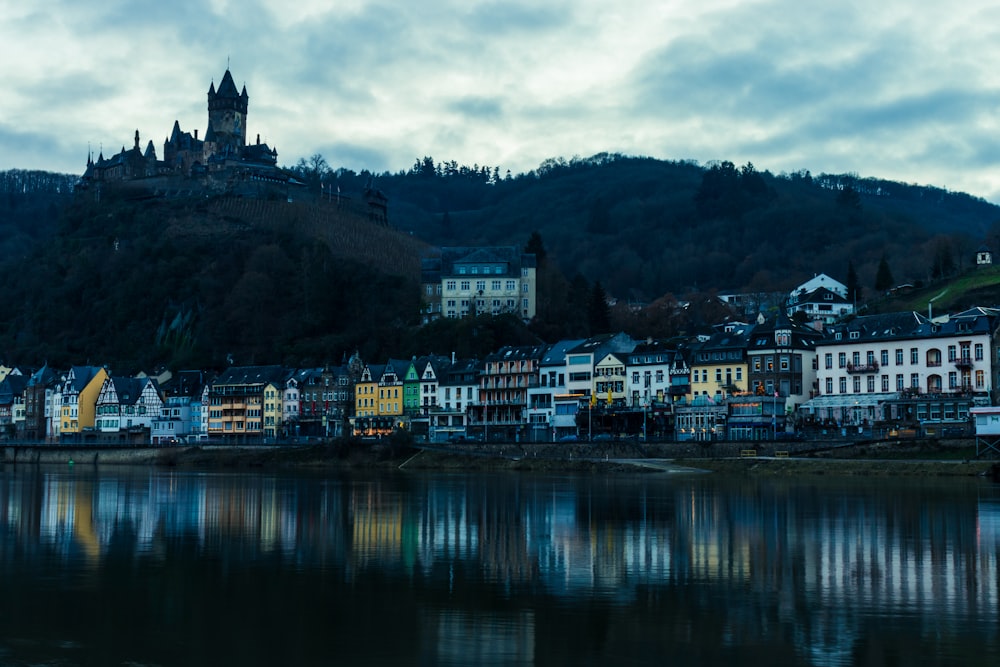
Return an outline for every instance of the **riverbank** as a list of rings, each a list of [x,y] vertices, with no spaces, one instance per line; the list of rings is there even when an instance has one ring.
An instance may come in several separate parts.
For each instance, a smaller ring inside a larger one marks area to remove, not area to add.
[[[919,476],[983,477],[1000,480],[1000,466],[995,459],[977,459],[974,440],[930,441],[819,444],[801,443],[796,451],[780,450],[748,449],[746,444],[728,443],[723,447],[690,447],[668,443],[639,446],[633,443],[614,443],[562,445],[552,444],[527,444],[463,445],[418,448],[397,444],[342,442],[304,447],[287,446],[123,448],[56,447],[5,447],[4,465],[58,464],[83,465],[147,465],[196,469],[357,469],[605,473],[707,473],[778,476],[786,475]]]

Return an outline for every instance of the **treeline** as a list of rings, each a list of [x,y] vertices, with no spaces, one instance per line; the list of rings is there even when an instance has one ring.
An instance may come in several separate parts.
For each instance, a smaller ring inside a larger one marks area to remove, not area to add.
[[[391,224],[436,245],[508,244],[537,230],[543,237],[553,262],[570,275],[578,272],[590,282],[599,281],[616,299],[648,304],[668,294],[682,300],[686,294],[709,291],[784,291],[822,271],[844,282],[849,266],[853,266],[863,287],[873,292],[883,255],[898,283],[928,282],[969,267],[977,247],[985,243],[1000,249],[1000,208],[965,194],[851,175],[812,174],[806,171],[775,175],[752,165],[720,161],[704,166],[688,161],[669,161],[604,153],[587,158],[550,159],[526,174],[509,175],[499,167],[466,167],[424,156],[405,172],[370,175],[389,198]],[[331,178],[353,177],[351,172],[331,172]]]

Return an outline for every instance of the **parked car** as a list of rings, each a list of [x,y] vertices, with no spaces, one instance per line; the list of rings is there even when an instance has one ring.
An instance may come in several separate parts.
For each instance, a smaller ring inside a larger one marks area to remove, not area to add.
[[[601,433],[592,437],[592,441],[599,442],[610,441],[614,439],[610,433]]]
[[[578,436],[571,434],[565,435],[558,438],[558,442],[578,442]]]

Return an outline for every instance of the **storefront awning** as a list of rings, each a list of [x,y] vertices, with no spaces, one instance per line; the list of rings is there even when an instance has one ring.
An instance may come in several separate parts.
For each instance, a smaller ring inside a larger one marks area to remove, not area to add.
[[[800,406],[800,410],[807,411],[813,413],[820,409],[859,408],[876,407],[889,401],[898,400],[900,396],[898,392],[890,393],[826,395],[819,396],[811,399]]]

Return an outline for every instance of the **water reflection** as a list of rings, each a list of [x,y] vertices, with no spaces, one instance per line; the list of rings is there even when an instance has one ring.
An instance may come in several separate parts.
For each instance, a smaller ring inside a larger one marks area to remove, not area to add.
[[[759,659],[778,664],[997,663],[998,649],[1000,491],[980,482],[769,480],[647,475],[605,477],[476,475],[323,476],[20,467],[0,475],[0,585],[0,659],[15,656],[82,664],[100,658],[169,664],[322,664],[335,655],[347,662],[423,664],[606,664],[611,661],[719,664]]]

